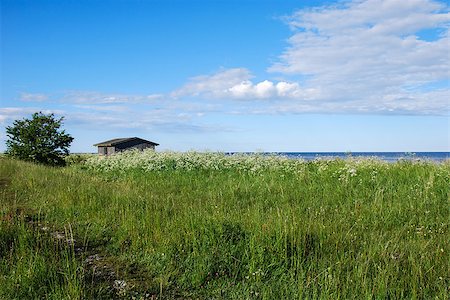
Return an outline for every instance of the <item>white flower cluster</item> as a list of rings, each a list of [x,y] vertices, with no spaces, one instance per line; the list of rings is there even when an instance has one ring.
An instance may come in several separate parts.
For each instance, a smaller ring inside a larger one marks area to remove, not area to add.
[[[378,177],[378,171],[384,168],[395,167],[399,164],[390,164],[388,163],[373,157],[368,157],[366,158],[348,158],[344,161],[342,166],[338,167],[333,173],[333,177],[344,183],[348,183],[352,178],[356,178],[365,173],[369,173],[371,181],[376,181]],[[323,168],[321,165],[318,169]]]
[[[91,169],[103,171],[125,171],[135,169],[146,171],[154,171],[177,170],[187,171],[200,170],[235,170],[252,174],[260,174],[263,170],[280,171],[292,173],[298,173],[304,170],[304,160],[296,159],[290,159],[284,156],[277,155],[255,154],[228,154],[217,152],[156,152],[152,150],[137,151],[136,149],[119,153],[109,156],[98,156],[87,159],[85,165]]]
[[[109,156],[92,156],[84,158],[83,164],[90,169],[101,171],[126,172],[132,170],[140,170],[145,172],[160,171],[192,171],[197,170],[214,171],[236,171],[250,174],[261,175],[267,171],[280,172],[279,176],[283,177],[287,174],[305,174],[313,170],[322,176],[336,178],[343,183],[369,176],[370,181],[375,181],[380,177],[379,173],[386,169],[407,167],[411,164],[429,164],[435,166],[432,162],[421,161],[389,163],[373,157],[338,159],[340,158],[318,158],[308,162],[302,159],[292,158],[282,155],[258,153],[246,154],[242,153],[230,154],[219,152],[173,152],[169,151],[163,152],[158,152],[148,149],[143,151],[135,150],[129,150]]]

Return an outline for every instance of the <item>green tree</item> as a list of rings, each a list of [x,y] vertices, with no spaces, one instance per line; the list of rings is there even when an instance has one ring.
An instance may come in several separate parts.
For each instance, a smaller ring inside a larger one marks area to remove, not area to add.
[[[69,154],[69,147],[74,138],[64,132],[66,130],[60,130],[64,118],[55,119],[54,114],[45,115],[41,112],[33,114],[31,119],[15,120],[12,126],[5,127],[8,139],[6,142],[6,154],[10,156],[29,161],[51,165],[58,165],[60,166],[65,164],[64,157]]]

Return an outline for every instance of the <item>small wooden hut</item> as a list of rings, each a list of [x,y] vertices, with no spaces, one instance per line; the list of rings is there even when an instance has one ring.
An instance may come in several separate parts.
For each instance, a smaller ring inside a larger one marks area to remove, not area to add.
[[[137,149],[142,150],[150,148],[151,149],[155,149],[159,144],[146,140],[137,137],[133,137],[129,138],[118,138],[106,141],[99,143],[93,145],[98,147],[98,155],[110,155],[119,152],[131,149]]]

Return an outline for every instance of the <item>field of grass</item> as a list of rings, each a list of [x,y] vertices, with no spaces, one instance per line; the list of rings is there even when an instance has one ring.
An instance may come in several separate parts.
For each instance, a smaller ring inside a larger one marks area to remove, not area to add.
[[[89,158],[64,168],[53,168],[0,158],[0,299],[299,299],[447,299],[450,292],[450,238],[449,227],[450,205],[450,162],[439,163],[402,161],[394,164],[373,160],[328,160],[307,162],[260,156],[244,156],[228,157],[219,154],[171,153],[153,154],[149,152],[122,154],[109,159]]]

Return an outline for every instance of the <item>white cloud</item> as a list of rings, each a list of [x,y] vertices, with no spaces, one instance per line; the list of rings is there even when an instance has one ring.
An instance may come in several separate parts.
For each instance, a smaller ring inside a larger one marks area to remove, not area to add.
[[[161,109],[148,109],[141,111],[133,110],[129,110],[118,113],[112,111],[107,114],[98,111],[86,110],[75,112],[67,112],[67,125],[86,126],[90,128],[98,128],[112,130],[150,130],[160,132],[196,132],[215,131],[224,129],[216,125],[204,124],[197,121],[202,115],[198,113],[189,113],[179,112]]]
[[[447,7],[443,4],[426,0],[369,0],[344,2],[338,5],[298,11],[287,20],[294,32],[288,41],[290,45],[280,57],[280,60],[269,68],[269,72],[277,72],[287,75],[309,76],[302,83],[304,89],[311,88],[321,92],[314,95],[317,111],[329,107],[338,111],[350,108],[356,112],[361,111],[394,110],[402,113],[406,110],[420,114],[433,112],[437,114],[447,113],[448,101],[443,101],[442,95],[448,95],[450,71],[450,50],[449,33],[450,15]],[[425,98],[432,95],[422,87],[427,85],[448,80],[446,86],[435,89],[436,98]],[[419,38],[422,30],[434,30],[441,33],[428,40]]]
[[[53,113],[58,116],[63,114],[65,112],[61,110],[51,109],[42,109],[35,107],[6,107],[4,108],[0,108],[0,123],[1,125],[5,125],[13,121],[18,119],[22,119],[26,117],[30,117],[33,113],[37,112],[41,112],[45,114],[48,114]]]
[[[314,88],[302,89],[298,83],[294,83],[282,81],[276,83],[269,80],[254,83],[250,80],[253,76],[251,75],[250,71],[244,68],[236,68],[223,70],[211,75],[198,76],[193,78],[183,87],[172,93],[173,97],[191,96],[196,97],[222,99],[236,99],[247,100],[270,99],[296,98],[307,99],[311,99],[311,95],[319,92]]]
[[[116,113],[125,112],[129,111],[129,107],[124,105],[105,105],[99,104],[101,105],[74,105],[74,108],[76,108],[89,111],[94,111],[111,113]]]
[[[67,103],[89,104],[93,105],[97,104],[101,104],[138,103],[143,103],[161,100],[164,96],[162,94],[140,95],[119,94],[109,93],[104,93],[92,91],[70,91],[66,92],[61,95],[55,95],[54,98],[57,98],[60,102]]]
[[[222,97],[227,97],[233,99],[247,99],[251,100],[258,99],[267,99],[278,100],[282,99],[307,100],[312,100],[321,92],[317,89],[313,88],[301,88],[299,84],[294,82],[290,82],[280,81],[276,83],[268,80],[263,81],[255,84],[247,80],[229,88]]]
[[[356,0],[352,1],[343,1],[336,5],[320,7],[308,10],[301,10],[297,12],[290,18],[289,23],[293,28],[300,28],[309,31],[315,31],[319,30],[322,34],[339,33],[369,29],[372,33],[391,34],[403,34],[401,35],[413,34],[418,30],[425,28],[431,28],[444,22],[448,22],[448,13],[447,15],[445,4],[427,0],[410,0],[406,1],[394,0]]]
[[[279,95],[283,97],[290,96],[297,96],[298,91],[300,90],[299,85],[298,83],[291,83],[283,82],[279,82],[278,84],[277,82],[276,88],[278,92]]]
[[[37,93],[20,93],[19,98],[20,101],[31,102],[40,102],[45,101],[49,99],[49,96],[45,94]]]
[[[245,98],[252,94],[253,92],[253,84],[249,80],[245,80],[238,84],[232,86],[227,89],[227,91],[237,98]]]
[[[199,121],[204,115],[204,113],[196,110],[190,111],[189,110],[183,111],[167,108],[136,107],[106,106],[75,105],[66,110],[45,110],[34,107],[12,107],[0,108],[0,125],[5,126],[11,125],[14,120],[26,118],[30,118],[34,112],[40,111],[46,114],[54,113],[57,117],[64,116],[65,128],[81,127],[86,127],[90,129],[128,130],[154,130],[158,132],[210,132],[227,130],[231,130],[217,124],[206,124]],[[0,133],[0,140],[6,138],[3,129]]]
[[[147,95],[131,94],[105,93],[94,91],[85,91],[73,90],[69,91],[50,93],[46,94],[42,93],[35,93],[23,92],[19,94],[19,100],[26,102],[37,102],[77,104],[97,105],[98,104],[124,104],[147,103],[163,100],[165,95],[161,94],[151,94]]]
[[[72,104],[84,105],[84,110],[106,111],[120,113],[122,104],[132,107],[142,105],[149,109],[158,108],[165,113],[164,118],[193,118],[207,112],[224,113],[309,113],[372,113],[449,115],[450,95],[450,15],[448,6],[432,0],[354,0],[339,2],[335,5],[299,10],[286,19],[293,32],[288,41],[289,45],[279,57],[278,61],[268,68],[269,74],[282,78],[275,80],[269,77],[256,80],[249,69],[243,68],[220,69],[217,73],[190,78],[182,87],[167,94],[134,95],[80,91],[73,91],[52,95],[23,93],[21,98]],[[237,105],[223,100],[242,100]],[[251,100],[265,100],[255,102]]]
[[[277,91],[274,85],[271,81],[265,80],[261,82],[260,82],[254,86],[255,94],[258,98],[265,98],[274,97],[272,96],[276,95]]]
[[[160,129],[164,131],[183,131],[183,127],[188,131],[208,131],[220,128],[215,125],[206,125],[201,123],[200,119],[207,113],[223,111],[220,103],[213,103],[209,104],[202,101],[187,101],[178,100],[167,95],[156,94],[144,95],[135,94],[133,95],[106,93],[91,91],[71,91],[67,92],[59,92],[49,95],[42,105],[46,107],[52,107],[52,110],[45,110],[40,107],[16,107],[0,108],[0,125],[11,125],[13,120],[29,117],[33,112],[40,111],[65,116],[66,124],[72,126],[86,126],[90,128],[131,129]],[[56,106],[65,110],[55,110]]]
[[[266,99],[278,96],[278,90],[272,81],[265,80],[256,84],[254,84],[250,81],[247,80],[242,82],[227,89],[225,94],[222,96],[238,99]]]
[[[291,108],[293,113],[302,112],[327,112],[425,114],[445,115],[449,113],[450,43],[449,29],[450,25],[450,15],[448,6],[438,2],[427,0],[356,0],[340,2],[334,5],[302,10],[296,12],[286,20],[294,32],[288,41],[289,46],[280,56],[278,61],[268,68],[269,73],[281,73],[284,78],[298,78],[291,81],[285,80],[277,81],[271,80],[253,81],[251,72],[244,68],[222,70],[214,74],[194,77],[184,86],[172,94],[177,97],[187,96],[208,99],[269,100],[259,106],[257,111],[286,112]],[[424,39],[424,31],[431,35]]]
[[[249,80],[252,76],[248,70],[244,68],[235,68],[231,69],[225,69],[211,75],[204,75],[191,78],[188,83],[171,94],[174,97],[179,97],[188,95],[193,96],[220,97],[225,96],[230,88]]]
[[[437,90],[413,95],[408,93],[388,95],[379,99],[372,98],[368,99],[348,101],[280,101],[271,103],[267,106],[251,107],[246,112],[252,114],[287,114],[292,113],[296,114],[307,113],[346,113],[369,114],[421,115],[447,115],[450,113],[449,108],[450,90]],[[233,114],[242,114],[242,111],[234,111]]]

